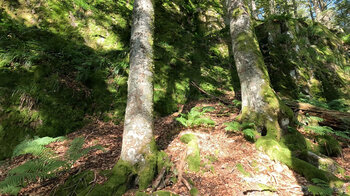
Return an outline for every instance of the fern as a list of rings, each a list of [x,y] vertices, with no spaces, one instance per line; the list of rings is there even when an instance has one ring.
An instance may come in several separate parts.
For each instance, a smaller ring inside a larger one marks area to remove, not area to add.
[[[56,177],[58,172],[64,171],[69,169],[79,158],[85,155],[90,151],[94,149],[99,149],[103,150],[102,146],[94,146],[86,148],[83,148],[84,138],[75,138],[71,143],[69,148],[65,154],[65,160],[61,160],[55,157],[55,153],[51,150],[45,147],[45,145],[63,138],[53,138],[46,137],[42,138],[37,138],[33,140],[28,140],[23,142],[16,147],[13,156],[17,156],[21,154],[25,154],[30,153],[36,156],[36,159],[30,160],[19,166],[9,171],[7,175],[6,179],[0,182],[0,193],[4,193],[16,195],[25,184],[31,182],[35,181],[39,179],[47,179],[51,178]]]
[[[350,140],[350,137],[347,135],[350,135],[350,132],[348,131],[340,131],[334,130],[330,127],[326,126],[305,126],[306,130],[312,133],[323,136],[324,135],[332,135],[332,134],[344,139]]]
[[[26,140],[22,142],[18,145],[15,148],[13,152],[12,157],[15,157],[24,154],[32,154],[36,156],[41,156],[44,154],[48,156],[52,153],[51,152],[50,149],[46,148],[45,145],[47,145],[53,142],[62,140],[65,138],[63,137],[55,137],[57,138],[46,137],[40,138],[36,137],[36,138],[28,140]]]
[[[312,182],[316,185],[312,185],[308,186],[308,191],[312,193],[314,195],[326,196],[334,194],[333,193],[333,189],[329,187],[328,183],[320,179],[314,178],[313,177]]]
[[[250,141],[254,141],[256,140],[255,135],[256,131],[253,129],[244,129],[243,132],[246,139]]]
[[[83,145],[85,142],[84,138],[80,137],[76,138],[71,142],[70,148],[67,151],[65,155],[65,156],[70,163],[73,164],[81,157],[85,155],[92,150],[96,149],[103,150],[103,147],[99,145],[97,145],[83,149]]]
[[[215,109],[212,107],[205,107],[201,108],[199,107],[195,107],[191,109],[191,111],[186,114],[181,114],[181,116],[175,119],[178,121],[184,126],[187,127],[192,127],[204,124],[205,125],[215,125],[215,121],[207,117],[203,117],[205,113],[213,111]]]
[[[333,129],[329,127],[325,126],[307,126],[305,127],[306,129],[307,130],[318,135],[326,135],[331,134],[333,133]]]
[[[225,130],[228,131],[236,132],[241,130],[241,124],[235,121],[231,121],[233,122],[225,123],[223,124],[227,126],[226,127]]]

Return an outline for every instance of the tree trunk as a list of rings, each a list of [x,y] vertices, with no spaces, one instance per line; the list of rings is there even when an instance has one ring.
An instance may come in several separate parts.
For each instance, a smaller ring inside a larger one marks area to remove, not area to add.
[[[309,0],[309,5],[308,3],[309,7],[310,16],[313,22],[315,22],[315,20],[312,9],[312,0]]]
[[[255,0],[251,0],[252,15],[255,20],[258,19],[258,14]]]
[[[275,0],[269,0],[269,9],[270,15],[276,14],[275,13]]]
[[[152,0],[134,0],[133,21],[131,33],[130,69],[128,81],[128,94],[126,111],[121,155],[121,159],[130,163],[133,165],[144,161],[145,159],[144,155],[151,153],[150,144],[153,137],[153,86],[152,82],[153,78],[153,37],[154,15],[154,9],[152,4]]]
[[[306,142],[301,134],[297,131],[289,130],[289,132],[286,131],[289,125],[293,126],[294,119],[292,110],[285,105],[279,98],[270,85],[269,75],[260,50],[257,39],[254,33],[247,5],[245,0],[226,0],[226,5],[228,10],[228,14],[230,18],[230,31],[235,62],[241,85],[242,99],[242,111],[240,119],[246,122],[254,123],[257,129],[261,131],[262,135],[256,142],[256,147],[266,153],[274,160],[280,161],[304,176],[309,180],[316,178],[321,179],[327,182],[332,186],[341,187],[344,183],[333,175],[328,172],[323,171],[308,163],[300,159],[293,156],[293,152],[291,146],[298,147],[300,152],[305,151],[306,147]],[[288,140],[292,138],[292,141]]]
[[[227,3],[228,13],[230,17],[230,31],[232,42],[235,61],[241,85],[242,99],[242,109],[241,120],[244,121],[254,122],[258,130],[261,131],[263,136],[265,135],[270,138],[278,140],[282,137],[282,130],[287,128],[293,117],[292,111],[282,103],[270,85],[270,80],[268,74],[258,43],[257,39],[254,33],[248,9],[243,0],[226,0]]]
[[[297,9],[298,7],[296,1],[297,0],[292,0],[293,8],[294,17],[297,18],[298,18],[297,10],[298,11]]]
[[[315,12],[315,17],[317,22],[319,22],[320,14],[321,13],[320,10],[319,4],[318,0],[313,0],[313,4]]]

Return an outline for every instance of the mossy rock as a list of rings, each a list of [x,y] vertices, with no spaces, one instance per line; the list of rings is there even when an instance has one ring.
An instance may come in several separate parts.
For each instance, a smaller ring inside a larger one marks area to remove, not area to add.
[[[187,161],[189,170],[196,172],[198,172],[200,169],[200,164],[201,160],[200,155],[200,150],[198,144],[198,138],[193,134],[185,134],[179,139],[183,142],[187,144],[187,155],[186,159]]]
[[[308,180],[310,181],[315,178],[317,178],[329,183],[330,187],[335,187],[339,188],[343,186],[344,182],[332,174],[321,170],[309,163],[293,156],[291,151],[286,147],[282,146],[278,141],[271,139],[262,137],[258,139],[256,143],[256,147],[260,150],[264,151],[268,155],[269,155],[271,159],[279,161],[285,164],[290,168],[302,175]]]
[[[183,143],[187,144],[191,141],[193,140],[197,140],[197,137],[193,134],[185,134],[181,136],[180,139]]]
[[[321,153],[328,156],[339,156],[341,153],[342,149],[339,143],[333,136],[327,135],[322,135],[318,136],[317,135],[316,140],[317,142]]]

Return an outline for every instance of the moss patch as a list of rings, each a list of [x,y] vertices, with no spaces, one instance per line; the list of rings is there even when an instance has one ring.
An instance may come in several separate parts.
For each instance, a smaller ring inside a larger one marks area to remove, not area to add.
[[[187,156],[186,158],[188,165],[189,170],[196,172],[198,172],[200,169],[200,164],[201,160],[200,155],[200,150],[198,144],[198,140],[196,136],[192,134],[185,134],[179,139],[182,141],[187,144]]]
[[[320,148],[320,152],[325,155],[330,156],[339,156],[341,153],[341,149],[342,149],[339,143],[333,136],[329,135],[318,135],[320,136],[316,136],[316,140]]]
[[[301,174],[308,180],[310,181],[315,178],[317,178],[329,183],[330,186],[340,188],[345,183],[332,174],[319,169],[307,162],[297,158],[293,156],[291,151],[276,141],[268,138],[260,138],[256,143],[256,147],[261,150],[268,154],[273,160],[277,160],[287,165],[288,167]]]

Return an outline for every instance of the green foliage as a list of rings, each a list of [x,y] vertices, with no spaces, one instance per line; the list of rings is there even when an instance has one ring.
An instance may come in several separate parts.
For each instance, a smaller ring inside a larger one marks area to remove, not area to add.
[[[333,194],[333,189],[328,186],[330,185],[326,182],[322,180],[317,178],[313,178],[312,181],[315,185],[309,185],[308,187],[308,191],[312,193],[314,196],[318,195],[323,196],[329,196]]]
[[[194,187],[190,190],[190,195],[192,196],[196,196],[200,195],[198,189]]]
[[[228,131],[237,132],[241,130],[241,125],[240,123],[236,121],[231,121],[233,122],[224,123],[225,126],[226,124],[226,126],[225,130]]]
[[[66,159],[71,164],[69,165],[73,165],[80,157],[84,156],[91,151],[96,149],[99,150],[104,150],[102,146],[98,145],[92,146],[87,148],[83,148],[83,144],[85,143],[85,139],[81,137],[77,137],[79,138],[75,138],[71,143],[70,146],[65,155]]]
[[[195,107],[191,109],[191,111],[186,114],[181,114],[181,117],[176,118],[176,120],[180,122],[183,126],[192,128],[196,126],[202,125],[211,126],[215,125],[215,121],[207,117],[203,117],[205,113],[213,111],[215,109],[212,107],[205,107],[201,108],[199,107]]]
[[[242,123],[244,124],[240,124],[240,123],[236,121],[231,121],[233,122],[225,123],[223,124],[226,125],[226,126],[225,130],[229,132],[236,132],[234,133],[241,131],[243,132],[244,136],[248,141],[255,142],[256,140],[256,136],[258,133],[255,129],[255,123],[247,122]]]
[[[350,136],[349,138],[350,132],[348,131],[341,131],[335,130],[330,127],[326,126],[305,126],[306,131],[310,132],[314,134],[323,136],[326,135],[335,135],[341,138],[346,140],[350,140]],[[323,118],[318,118],[321,119]]]
[[[241,108],[242,104],[242,102],[238,100],[237,101],[236,99],[232,101],[235,106],[235,107],[240,108]]]
[[[46,137],[44,138],[39,138],[32,140],[24,141],[15,148],[14,157],[22,154],[31,153],[37,157],[35,159],[27,161],[23,164],[17,167],[12,169],[8,172],[7,176],[4,180],[0,182],[0,193],[16,194],[20,191],[21,187],[26,186],[27,183],[41,179],[47,179],[51,178],[56,177],[58,172],[61,172],[70,169],[72,165],[76,162],[76,160],[83,156],[93,149],[103,149],[99,146],[95,146],[83,149],[82,146],[84,142],[84,138],[77,138],[72,141],[70,146],[68,150],[65,155],[66,159],[62,160],[55,156],[57,155],[44,146],[52,142],[62,139],[63,138],[52,138]]]
[[[245,138],[249,141],[254,142],[256,141],[256,137],[255,137],[257,132],[253,129],[244,129],[243,131]]]
[[[38,138],[40,137],[36,137],[33,139],[25,140],[15,147],[14,151],[13,152],[12,157],[15,157],[24,154],[32,154],[35,156],[41,156],[45,155],[52,154],[52,151],[48,148],[45,147],[45,145],[47,145],[53,142],[60,141],[64,140],[66,138],[62,137],[55,137],[57,138],[46,137]]]
[[[350,46],[350,34],[343,36],[342,39],[345,44],[349,44]]]
[[[14,147],[25,139],[37,135],[41,137],[48,136],[54,137],[67,134],[80,128],[89,121],[84,117],[93,115],[100,119],[108,115],[112,121],[117,122],[122,119],[126,102],[126,85],[128,58],[128,48],[130,29],[128,25],[132,11],[125,0],[116,2],[111,0],[89,2],[80,0],[70,1],[63,1],[51,0],[43,2],[29,0],[31,1],[19,1],[14,5],[7,1],[0,4],[0,103],[1,107],[0,112],[1,125],[0,132],[0,160],[11,156]],[[103,44],[98,44],[98,40],[103,40]]]

